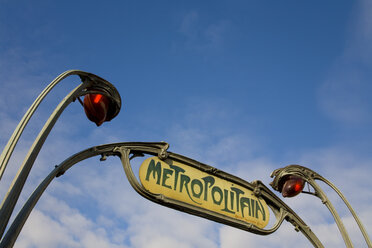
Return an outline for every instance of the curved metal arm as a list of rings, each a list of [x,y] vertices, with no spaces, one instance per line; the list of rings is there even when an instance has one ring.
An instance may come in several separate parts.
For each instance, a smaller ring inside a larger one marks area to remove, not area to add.
[[[100,155],[104,158],[108,156],[113,156],[120,155],[117,151],[117,147],[126,147],[130,148],[143,147],[147,147],[149,152],[153,148],[155,149],[164,145],[162,142],[158,143],[138,142],[124,142],[122,143],[115,143],[92,147],[75,154],[71,156],[65,160],[54,169],[39,185],[32,194],[22,208],[18,214],[2,240],[1,239],[0,248],[9,248],[13,246],[27,219],[31,212],[43,193],[55,177],[58,177],[64,174],[71,167],[79,162],[92,157]]]
[[[268,188],[260,181],[253,182],[256,187],[256,192],[262,196],[271,206],[277,209],[276,211],[281,211],[285,212],[284,218],[294,226],[296,231],[301,231],[302,234],[312,243],[314,247],[324,247],[323,245],[307,224],[286,204],[279,198]]]
[[[363,225],[358,216],[346,198],[338,188],[332,183],[325,178],[316,173],[315,175],[314,173],[314,179],[317,179],[322,181],[325,183],[335,191],[343,201],[353,216],[362,233],[363,236],[369,248],[372,248],[372,244],[370,239]]]
[[[120,96],[116,90],[115,87],[105,80],[93,74],[76,70],[72,70],[61,74],[44,90],[31,107],[22,120],[8,143],[10,144],[5,150],[2,171],[4,171],[7,162],[26,124],[42,100],[46,95],[56,84],[69,75],[79,75],[83,82],[73,90],[61,101],[47,121],[38,135],[25,158],[23,163],[9,188],[8,192],[2,202],[0,209],[0,236],[1,238],[7,225],[29,173],[38,154],[41,148],[54,125],[66,107],[78,97],[86,94],[88,89],[93,87],[100,88],[111,96],[111,106],[108,120],[112,119],[119,113],[121,104]]]
[[[47,137],[58,118],[66,107],[77,97],[82,94],[82,90],[86,88],[86,84],[82,83],[69,94],[57,107],[47,121],[37,137],[33,144],[30,148],[28,153],[23,163],[13,181],[1,205],[0,212],[0,235],[1,237],[6,227],[15,205],[18,199],[27,178],[35,160],[39,152]]]
[[[103,159],[113,155],[120,156],[126,174],[130,183],[138,193],[150,200],[165,206],[169,207],[212,220],[230,225],[256,234],[267,235],[276,231],[280,226],[284,219],[292,223],[297,231],[301,231],[315,247],[324,248],[319,240],[311,230],[300,217],[283,202],[261,182],[257,181],[250,183],[212,167],[205,165],[193,160],[174,153],[167,152],[168,144],[164,142],[155,143],[141,142],[124,142],[104,145],[93,147],[80,152],[70,157],[64,161],[49,174],[33,193],[19,213],[0,244],[0,248],[12,247],[18,236],[27,218],[44,191],[54,178],[61,175],[75,164],[83,160],[97,155],[101,155]],[[254,225],[231,219],[227,221],[224,217],[209,211],[202,212],[197,208],[166,197],[160,194],[153,194],[144,189],[142,185],[137,180],[131,168],[130,161],[133,157],[141,156],[144,154],[154,155],[164,159],[169,158],[176,159],[193,165],[200,170],[208,171],[219,177],[228,178],[237,184],[243,185],[253,190],[256,195],[265,199],[275,214],[277,220],[273,227],[267,230],[259,228]],[[129,154],[133,154],[132,158]]]
[[[51,90],[61,81],[65,78],[71,75],[77,75],[83,72],[76,70],[70,70],[61,74],[50,83],[41,93],[36,99],[25,114],[14,131],[12,135],[0,156],[0,181],[6,168],[8,162],[20,137],[28,122],[42,101]]]
[[[315,180],[319,180],[322,181],[332,188],[341,198],[347,206],[352,214],[358,225],[363,235],[368,247],[372,247],[372,245],[367,233],[363,225],[355,212],[340,190],[334,185],[329,181],[314,171],[308,168],[298,165],[289,165],[289,166],[275,170],[271,176],[275,178],[271,184],[274,189],[281,192],[280,186],[281,182],[286,176],[291,175],[295,175],[300,177],[307,181],[314,189],[316,193],[310,193],[321,199],[322,203],[325,204],[333,216],[336,223],[339,229],[345,243],[347,247],[354,247],[342,221],[339,215],[321,187],[317,184]]]
[[[121,105],[120,95],[116,92],[111,90],[113,87],[110,83],[103,79],[93,74],[86,72],[78,70],[69,70],[64,72],[54,79],[40,94],[26,112],[14,131],[7,144],[3,150],[0,156],[0,181],[2,177],[7,166],[9,160],[20,137],[24,130],[28,122],[40,104],[50,91],[60,82],[65,78],[71,75],[78,75],[83,82],[87,79],[93,83],[99,82],[103,82],[105,83],[100,85],[105,91],[109,91],[113,99],[116,106],[110,109],[115,112],[109,114],[111,119],[117,115],[120,109]]]

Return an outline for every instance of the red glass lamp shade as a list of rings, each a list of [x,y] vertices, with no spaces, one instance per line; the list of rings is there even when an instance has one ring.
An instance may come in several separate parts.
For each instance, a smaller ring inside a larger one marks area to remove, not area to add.
[[[107,96],[97,93],[99,94],[89,94],[85,95],[83,103],[84,109],[87,117],[98,126],[99,126],[104,122],[107,120],[107,115],[109,111],[110,101]]]
[[[301,193],[305,185],[305,180],[298,176],[290,175],[283,179],[284,185],[283,183],[281,194],[282,192],[283,197],[293,197]]]

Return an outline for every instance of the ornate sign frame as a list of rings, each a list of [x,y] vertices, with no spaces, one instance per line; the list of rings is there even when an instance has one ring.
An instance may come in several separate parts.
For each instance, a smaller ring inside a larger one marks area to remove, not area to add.
[[[275,232],[281,225],[285,219],[294,225],[296,231],[301,231],[315,247],[323,247],[323,245],[307,225],[296,213],[261,182],[257,180],[250,183],[238,177],[232,175],[213,167],[181,155],[167,151],[170,145],[164,142],[156,143],[145,143],[139,142],[132,146],[118,146],[113,151],[119,153],[125,173],[131,185],[135,191],[145,198],[158,204],[184,212],[208,219],[253,233],[261,235],[268,235]],[[156,156],[162,161],[169,160],[184,164],[215,177],[225,180],[233,184],[238,185],[253,192],[254,196],[265,201],[274,214],[276,220],[272,227],[268,229],[261,228],[251,223],[235,218],[230,217],[222,214],[168,197],[166,195],[153,193],[148,190],[139,182],[132,169],[130,160],[136,157],[142,157],[146,154]]]

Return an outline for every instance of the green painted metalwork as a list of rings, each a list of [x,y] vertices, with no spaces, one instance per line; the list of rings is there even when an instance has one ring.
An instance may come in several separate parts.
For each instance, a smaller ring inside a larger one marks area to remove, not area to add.
[[[54,178],[62,175],[75,164],[83,160],[94,156],[101,155],[103,161],[108,156],[119,156],[123,165],[124,170],[130,183],[137,193],[150,200],[156,203],[181,211],[235,227],[249,232],[261,235],[268,235],[273,233],[280,227],[284,220],[286,220],[295,226],[296,231],[301,231],[315,247],[324,247],[317,237],[299,216],[282,201],[260,181],[256,181],[249,183],[239,178],[217,169],[178,154],[172,153],[167,151],[169,145],[164,142],[151,143],[145,142],[123,142],[93,147],[80,152],[68,158],[55,168],[44,180],[34,192],[19,213],[0,244],[0,248],[5,247],[12,247],[24,224],[27,218],[44,191]],[[185,203],[168,198],[160,194],[153,194],[147,191],[138,181],[133,172],[130,160],[136,157],[141,157],[146,154],[156,156],[162,159],[170,158],[190,165],[198,169],[251,189],[256,195],[262,197],[267,203],[274,213],[276,218],[275,224],[269,229],[262,229],[251,224],[231,218]]]
[[[93,74],[77,70],[71,70],[63,73],[50,83],[34,102],[24,116],[8,142],[0,157],[0,178],[4,172],[9,159],[23,131],[29,120],[41,102],[50,91],[63,79],[71,75],[78,75],[83,82],[73,90],[61,101],[45,124],[30,148],[8,191],[0,206],[0,237],[2,237],[14,208],[17,201],[36,158],[52,128],[64,110],[68,105],[79,97],[97,90],[103,91],[106,95],[110,97],[112,106],[112,111],[110,115],[111,120],[120,112],[121,102],[120,96],[115,87],[107,81]]]
[[[342,236],[347,247],[354,247],[342,221],[339,215],[321,187],[317,184],[315,180],[319,180],[325,183],[333,189],[340,197],[347,206],[349,210],[352,214],[359,227],[368,246],[368,247],[372,247],[372,244],[366,231],[362,223],[356,213],[347,200],[341,192],[336,186],[326,179],[314,171],[308,168],[298,165],[290,165],[283,168],[278,169],[272,172],[271,177],[275,177],[271,185],[273,189],[281,192],[280,184],[281,185],[283,180],[285,180],[285,176],[294,175],[298,176],[303,179],[311,185],[314,189],[316,193],[308,192],[302,192],[305,193],[311,194],[321,199],[322,203],[325,204],[333,216]]]

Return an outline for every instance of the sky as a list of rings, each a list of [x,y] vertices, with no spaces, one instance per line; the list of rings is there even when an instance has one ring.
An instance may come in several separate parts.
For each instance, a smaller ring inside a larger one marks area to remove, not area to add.
[[[98,127],[86,118],[82,106],[76,101],[65,110],[47,139],[34,165],[16,208],[16,213],[41,180],[58,164],[71,155],[92,146],[116,142],[139,141],[167,141],[170,145],[169,151],[187,156],[237,176],[249,182],[260,179],[269,187],[271,171],[292,164],[299,164],[310,168],[331,181],[343,192],[362,220],[368,233],[372,234],[372,190],[372,154],[372,98],[372,2],[368,0],[344,1],[260,1],[256,0],[244,1],[98,1],[48,1],[0,0],[0,146],[4,147],[23,115],[34,100],[53,79],[66,70],[77,69],[96,74],[114,84],[122,97],[122,110],[116,118]],[[130,187],[118,157],[110,157],[104,163],[95,158],[83,161],[52,182],[29,217],[16,243],[16,248],[55,247],[178,248],[312,247],[305,237],[286,222],[274,233],[268,236],[257,235],[161,206],[144,199]],[[44,123],[57,105],[79,82],[79,77],[71,76],[56,86],[39,107],[20,139],[0,184],[0,194],[3,198],[25,155]],[[321,201],[307,194],[284,200],[311,228],[326,247],[345,247],[331,215]],[[361,234],[347,209],[332,191],[324,187],[343,220],[355,247],[367,247]]]

